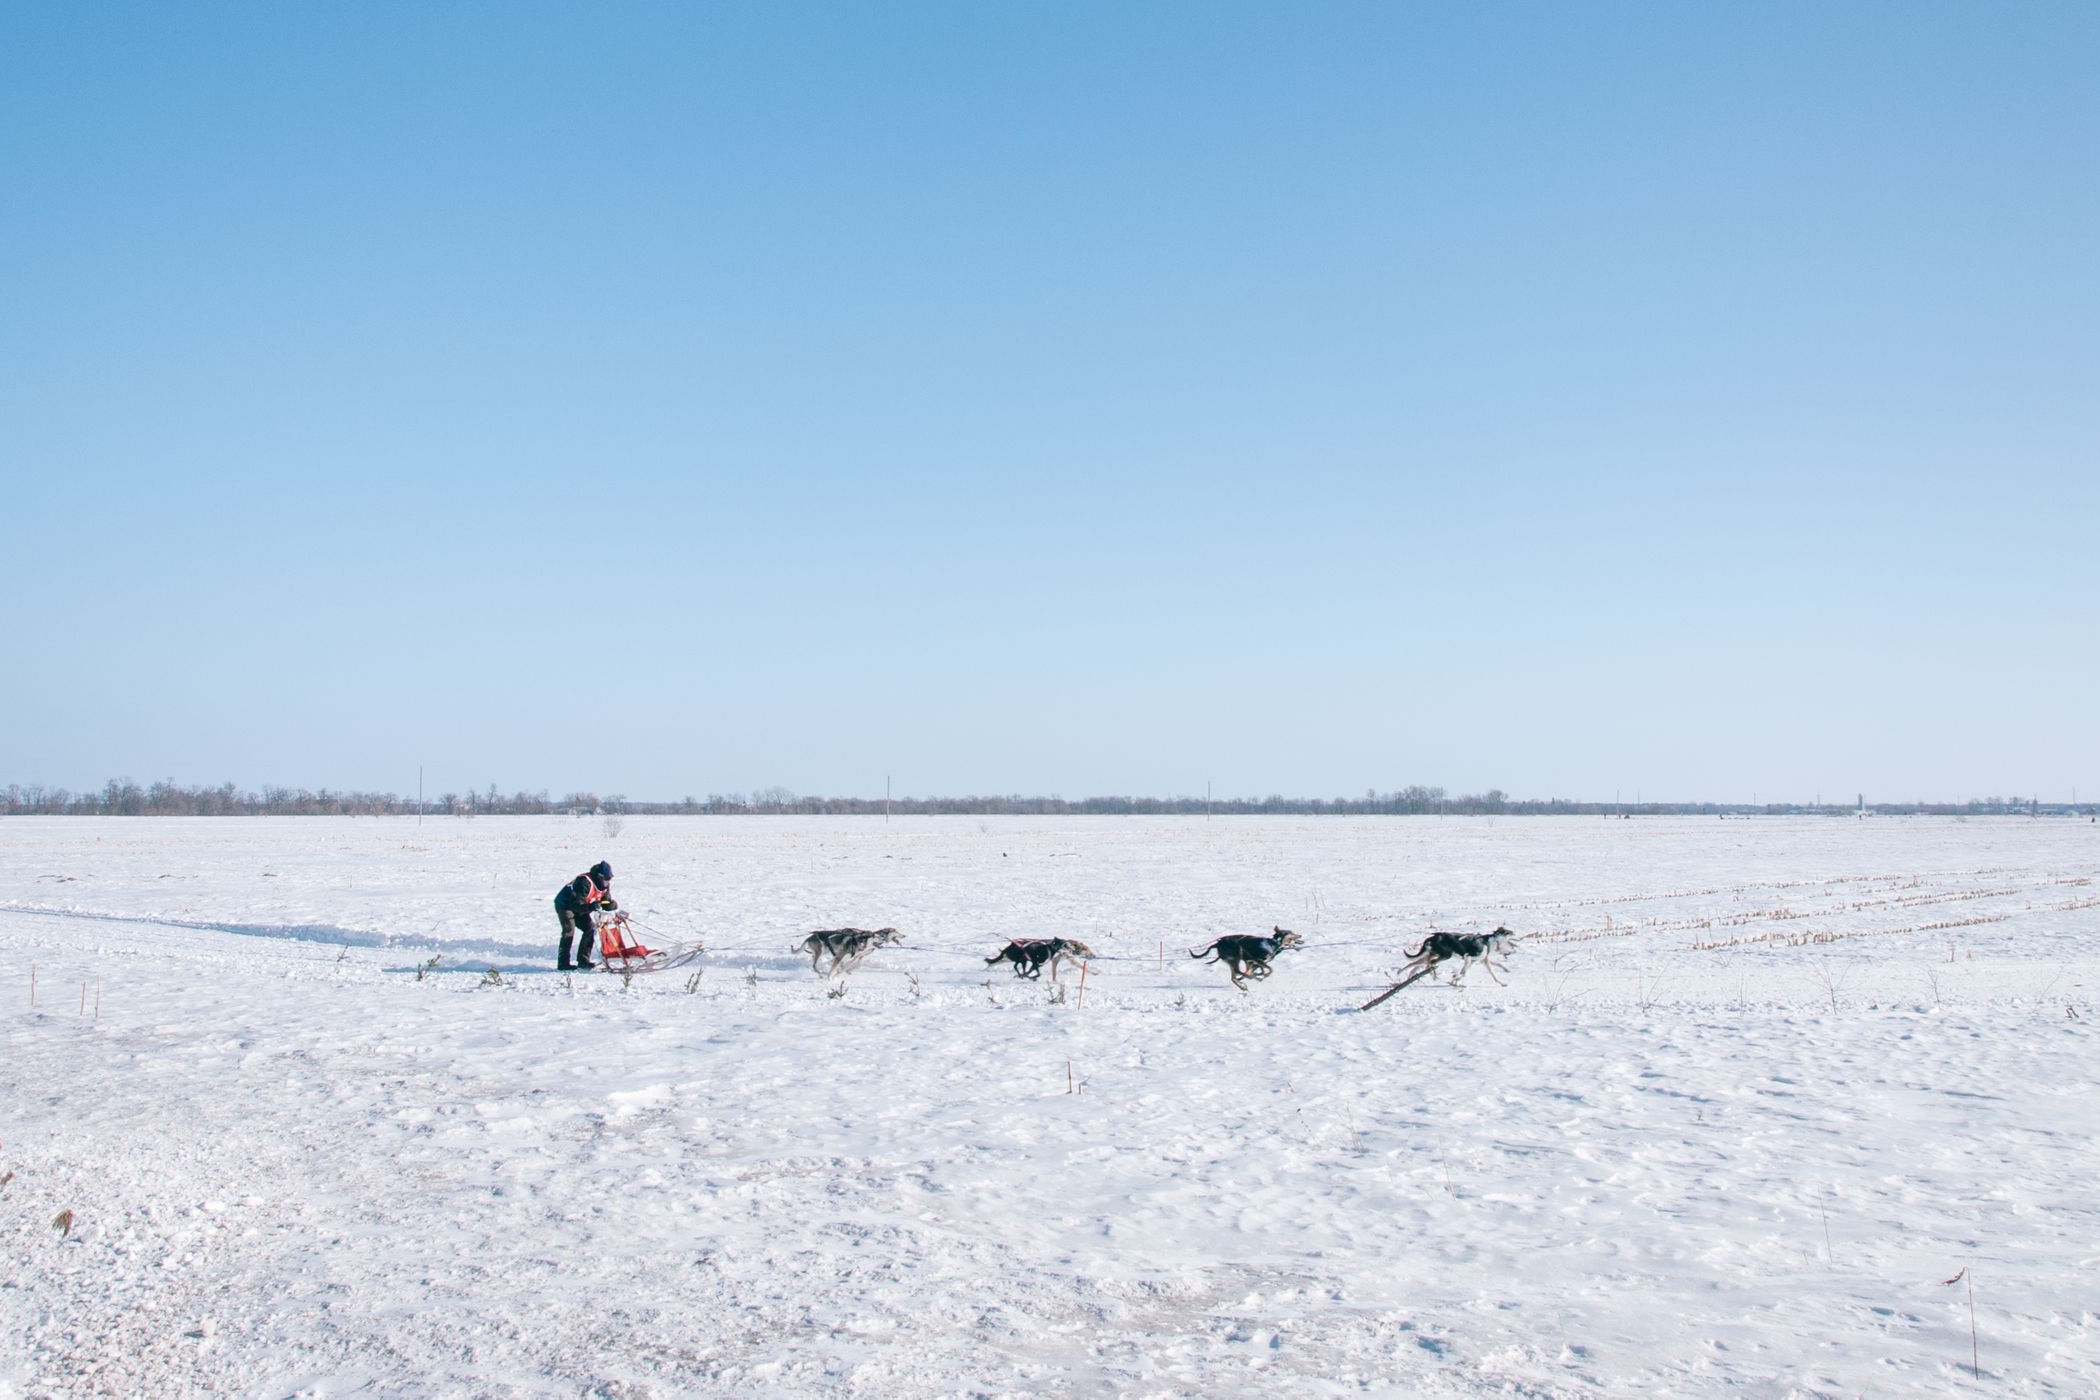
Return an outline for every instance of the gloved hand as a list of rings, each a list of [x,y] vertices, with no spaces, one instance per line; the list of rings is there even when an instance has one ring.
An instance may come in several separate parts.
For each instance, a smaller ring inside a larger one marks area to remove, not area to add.
[[[610,911],[617,910],[618,907],[616,903],[610,896],[606,896],[599,901],[597,907],[603,910]]]

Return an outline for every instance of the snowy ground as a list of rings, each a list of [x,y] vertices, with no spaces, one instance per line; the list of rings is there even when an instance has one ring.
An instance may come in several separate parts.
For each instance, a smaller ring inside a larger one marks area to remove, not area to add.
[[[484,1395],[2100,1395],[2100,826],[2066,820],[798,819],[455,820],[0,820],[0,1269],[0,1395]],[[602,854],[638,919],[711,945],[699,980],[551,973],[554,888]],[[1519,929],[1509,985],[1421,986],[1358,1014],[1422,929]],[[1109,955],[1067,1000],[980,963],[1006,936],[1065,933]],[[1183,949],[1280,922],[1309,941],[1247,994]],[[810,928],[900,927],[838,998],[785,948]],[[1971,1377],[1970,1280],[1982,1380]]]

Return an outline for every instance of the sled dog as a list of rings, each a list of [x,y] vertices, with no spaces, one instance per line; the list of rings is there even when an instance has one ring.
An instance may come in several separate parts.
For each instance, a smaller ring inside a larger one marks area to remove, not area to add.
[[[1245,978],[1265,978],[1272,974],[1272,959],[1282,951],[1302,946],[1304,940],[1296,933],[1274,926],[1271,935],[1229,935],[1221,937],[1205,948],[1190,950],[1190,958],[1203,959],[1215,953],[1211,960],[1225,963],[1235,986],[1245,989]]]
[[[812,970],[832,976],[849,972],[874,949],[902,941],[895,928],[887,927],[877,930],[847,928],[814,932],[792,951],[811,954]],[[832,960],[826,973],[820,964],[827,955]]]
[[[1507,927],[1499,927],[1491,933],[1480,935],[1439,932],[1428,934],[1418,947],[1407,954],[1409,961],[1398,970],[1403,980],[1411,980],[1425,973],[1439,977],[1438,965],[1455,958],[1461,965],[1451,978],[1452,986],[1460,985],[1472,962],[1478,960],[1498,985],[1506,985],[1495,975],[1497,966],[1491,955],[1496,951],[1496,941],[1515,936]]]
[[[1059,967],[1064,960],[1080,961],[1091,959],[1096,956],[1090,947],[1076,939],[1052,938],[1048,939],[1016,939],[1011,941],[997,954],[985,960],[988,968],[1004,961],[1012,963],[1015,977],[1039,978],[1044,967],[1048,965],[1053,982],[1060,982]]]

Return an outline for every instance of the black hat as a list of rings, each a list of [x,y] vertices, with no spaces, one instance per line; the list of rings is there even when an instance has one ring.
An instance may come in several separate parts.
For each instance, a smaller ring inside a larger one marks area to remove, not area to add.
[[[590,867],[589,874],[601,883],[608,883],[613,877],[613,870],[609,863],[601,861]]]

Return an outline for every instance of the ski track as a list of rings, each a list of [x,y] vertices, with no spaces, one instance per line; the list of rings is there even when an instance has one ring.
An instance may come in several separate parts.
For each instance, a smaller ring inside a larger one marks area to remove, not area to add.
[[[1571,819],[627,819],[618,838],[573,819],[10,819],[0,825],[0,1176],[0,1395],[836,1396],[2100,1395],[2100,1174],[2096,1172],[2100,829],[2071,821]],[[624,905],[665,939],[706,938],[699,980],[551,974],[554,888],[602,854]],[[1509,985],[1424,983],[1357,1014],[1424,929],[1514,927]],[[1108,956],[1065,996],[981,964],[1008,936],[1077,935]],[[1275,923],[1309,940],[1246,994],[1186,949]],[[789,946],[810,928],[900,927],[834,999]],[[1971,1270],[1983,1378],[1971,1377],[1967,1293],[1941,1280]]]

